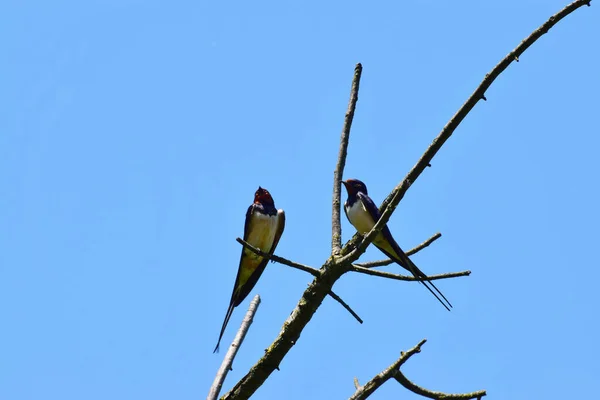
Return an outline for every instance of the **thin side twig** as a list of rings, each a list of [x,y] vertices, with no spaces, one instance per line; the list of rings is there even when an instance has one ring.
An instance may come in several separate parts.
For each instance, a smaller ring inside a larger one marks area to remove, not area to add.
[[[345,308],[358,322],[362,324],[363,320],[359,317],[347,303],[336,294],[332,291],[330,290],[328,294]]]
[[[421,351],[421,347],[426,341],[426,339],[422,339],[417,345],[406,352],[402,352],[400,357],[391,365],[362,386],[361,385],[349,399],[352,400],[362,400],[368,398],[376,390],[387,381],[394,376],[395,371],[399,369],[401,365],[405,363],[411,356]]]
[[[301,270],[310,274],[316,277],[320,275],[320,271],[314,268],[301,264],[297,263],[276,255],[272,255],[264,252],[248,243],[239,237],[235,239],[239,243],[256,254],[262,257],[281,264],[289,266],[293,268]]]
[[[414,254],[422,250],[427,247],[442,236],[442,234],[438,232],[422,243],[411,249],[406,252],[406,255],[409,256]],[[386,260],[381,260],[362,263],[355,264],[357,266],[367,268],[371,268],[389,265],[395,261],[388,259]]]
[[[228,373],[231,369],[232,364],[237,352],[243,341],[253,321],[254,316],[257,310],[261,300],[259,295],[256,295],[251,302],[248,310],[236,335],[226,354],[214,380],[206,400],[215,400],[217,399],[225,379]]]
[[[419,386],[410,381],[399,369],[394,372],[394,377],[396,381],[410,391],[416,394],[429,398],[439,400],[461,400],[480,399],[488,394],[483,390],[468,393],[460,394],[450,394],[426,389]]]
[[[266,253],[259,249],[253,246],[242,239],[238,237],[236,241],[241,244],[246,248],[250,250],[256,254],[261,256],[265,258],[279,263],[285,265],[298,269],[311,274],[316,277],[321,275],[320,271],[314,268],[288,260],[284,258]],[[331,290],[327,293],[335,300],[343,306],[361,325],[363,321],[351,307],[335,293]]]
[[[382,271],[377,270],[364,267],[361,267],[357,265],[352,265],[350,271],[375,276],[396,280],[407,281],[421,281],[424,279],[418,279],[413,276],[409,276]],[[471,270],[464,270],[466,271],[455,272],[433,275],[428,275],[427,280],[437,280],[468,276],[471,274]]]
[[[358,98],[358,94],[362,70],[362,66],[359,62],[355,67],[354,76],[352,81],[351,92],[348,107],[345,116],[344,123],[341,135],[339,153],[335,171],[334,172],[332,212],[332,255],[338,255],[341,248],[341,222],[340,218],[341,198],[341,182],[345,165],[349,138],[352,123]]]

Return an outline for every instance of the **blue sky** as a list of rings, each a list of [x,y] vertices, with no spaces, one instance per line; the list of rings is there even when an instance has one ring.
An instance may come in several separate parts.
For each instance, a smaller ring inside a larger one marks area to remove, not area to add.
[[[244,215],[258,185],[267,187],[288,218],[277,254],[317,267],[329,256],[332,176],[354,64],[361,61],[364,69],[345,176],[363,179],[379,205],[484,76],[503,56],[568,1],[538,0],[435,2],[316,2],[92,1],[10,2],[0,4],[1,83],[0,110],[0,398],[10,400],[41,399],[196,399],[205,397],[224,353],[212,354],[238,266]],[[597,164],[600,76],[598,6],[594,3],[570,15],[508,68],[487,93],[488,102],[478,104],[407,195],[388,224],[402,247],[409,248],[440,230],[444,237],[412,259],[428,274],[470,269],[472,276],[441,282],[439,286],[456,307],[449,314],[419,285],[359,275],[345,275],[333,288],[365,319],[360,326],[333,300],[327,298],[280,368],[256,394],[257,399],[347,398],[353,391],[353,377],[364,383],[424,337],[430,341],[403,369],[409,378],[430,389],[453,392],[487,389],[491,398],[582,398],[597,386],[596,368],[600,350],[597,338],[597,233],[600,220]],[[226,390],[242,377],[273,340],[311,279],[307,274],[271,263],[251,295],[234,313],[224,339],[224,348],[231,341],[254,293],[263,297],[258,314],[225,384]],[[371,398],[417,398],[391,381]],[[355,231],[344,218],[343,237],[348,240]],[[377,249],[368,249],[363,260],[380,259]]]

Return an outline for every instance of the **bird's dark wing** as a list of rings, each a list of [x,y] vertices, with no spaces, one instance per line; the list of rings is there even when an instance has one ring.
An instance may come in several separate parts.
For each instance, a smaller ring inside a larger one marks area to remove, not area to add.
[[[348,215],[346,207],[346,203],[344,203],[343,207],[342,207],[346,216],[348,221],[350,221],[350,219]]]
[[[269,252],[270,255],[274,254],[274,252],[277,246],[281,236],[285,228],[285,212],[281,209],[277,211],[278,219],[278,223],[277,230],[275,234],[273,243]]]
[[[373,244],[380,250],[398,264],[407,270],[425,286],[448,311],[452,306],[451,304],[439,289],[428,279],[427,275],[420,270],[405,253],[396,242],[386,224],[383,228],[378,236],[373,240]],[[367,212],[369,212],[375,223],[378,221],[381,215],[377,207],[368,195],[359,192],[357,195],[358,199],[362,202]],[[447,305],[440,298],[428,285],[432,286],[439,295],[446,301]]]
[[[378,208],[369,196],[361,192],[360,192],[356,195],[358,200],[362,202],[362,203],[365,207],[366,211],[369,212],[375,223],[378,221],[381,215]]]

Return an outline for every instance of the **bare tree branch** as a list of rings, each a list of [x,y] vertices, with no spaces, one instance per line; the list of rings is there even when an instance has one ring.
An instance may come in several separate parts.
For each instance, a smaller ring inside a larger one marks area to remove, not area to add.
[[[367,398],[376,390],[388,380],[393,377],[395,373],[400,367],[403,364],[413,355],[420,352],[422,346],[426,341],[426,339],[422,339],[417,345],[406,352],[402,352],[400,358],[387,368],[377,375],[364,385],[358,388],[355,392],[348,400],[362,400]]]
[[[356,272],[368,275],[376,276],[391,279],[405,281],[422,281],[422,279],[418,279],[413,276],[409,276],[381,271],[358,266],[356,265],[352,265],[351,270],[352,272]],[[467,276],[471,274],[471,270],[464,270],[466,271],[455,272],[433,275],[428,275],[428,280],[436,280],[453,278]]]
[[[406,378],[406,377],[400,370],[396,370],[394,374],[396,381],[409,390],[416,394],[429,398],[433,399],[454,400],[459,400],[480,399],[487,394],[485,390],[478,391],[469,393],[459,394],[450,394],[434,391],[429,390],[416,385]]]
[[[476,398],[479,399],[487,394],[485,390],[463,394],[449,394],[431,391],[420,387],[408,380],[400,371],[400,367],[414,354],[420,353],[421,347],[427,340],[424,339],[407,352],[401,352],[400,358],[387,368],[377,375],[363,386],[357,385],[358,380],[354,377],[354,382],[357,389],[350,400],[362,400],[367,398],[389,379],[394,378],[406,388],[414,393],[433,399],[440,399],[467,400]]]
[[[338,159],[334,175],[333,191],[332,212],[332,255],[339,254],[341,247],[341,223],[340,219],[341,197],[341,182],[345,165],[346,159],[349,136],[352,123],[358,98],[359,87],[362,70],[362,66],[359,62],[355,67],[354,77],[353,78],[349,103],[346,113],[340,141],[340,145]]]
[[[418,252],[427,247],[442,236],[442,234],[438,232],[428,239],[414,248],[407,251],[406,255],[410,256]],[[385,266],[394,263],[394,261],[390,259],[385,260],[381,260],[362,263],[354,264],[357,266],[365,268],[372,268],[376,267]]]
[[[321,272],[314,268],[301,264],[297,263],[275,255],[271,255],[253,246],[242,239],[238,237],[236,241],[253,252],[263,257],[271,260],[309,273],[314,276],[320,276]],[[350,306],[335,293],[331,290],[327,293],[334,299],[342,305],[358,322],[362,324],[363,321]]]
[[[243,341],[253,321],[253,318],[257,310],[261,300],[259,295],[256,295],[251,302],[248,310],[236,335],[226,354],[214,380],[206,400],[216,400],[220,392],[223,383],[228,373],[231,369],[232,364],[237,352]]]
[[[283,326],[277,337],[261,358],[223,399],[247,399],[258,389],[278,366],[288,352],[297,341],[301,333],[338,279],[352,268],[351,264],[356,261],[365,250],[375,236],[388,221],[392,213],[410,186],[420,175],[438,151],[478,101],[484,97],[485,92],[500,74],[529,47],[559,21],[583,5],[589,4],[591,0],[577,0],[553,16],[504,58],[484,79],[480,85],[466,102],[446,125],[403,180],[392,192],[380,207],[383,211],[381,218],[366,236],[355,235],[344,247],[337,251],[335,235],[341,233],[339,222],[340,194],[336,200],[335,192],[342,192],[338,181],[341,177],[342,170],[337,167],[339,176],[334,183],[334,190],[332,228],[332,249],[339,257],[330,257],[324,264],[320,271],[320,275],[315,277],[303,294],[300,300]],[[338,158],[338,165],[345,165],[342,159]],[[338,225],[336,229],[336,208]],[[348,146],[341,143],[340,147]]]
[[[362,324],[363,320],[354,312],[350,306],[346,303],[336,294],[332,291],[330,290],[328,294],[342,305],[346,310],[350,312],[355,319],[360,323]]]

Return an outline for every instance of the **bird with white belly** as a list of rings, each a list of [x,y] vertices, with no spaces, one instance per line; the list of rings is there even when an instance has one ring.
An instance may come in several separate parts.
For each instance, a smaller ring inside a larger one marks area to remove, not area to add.
[[[348,197],[344,205],[345,212],[348,219],[358,232],[364,235],[371,231],[371,230],[381,216],[380,211],[369,196],[366,186],[362,181],[355,179],[349,179],[341,182],[345,187],[348,193]],[[443,294],[439,290],[428,278],[409,258],[399,246],[392,236],[387,224],[386,224],[373,240],[373,244],[387,256],[395,262],[407,270],[432,293],[441,304],[449,311],[452,306]]]
[[[285,214],[282,209],[276,210],[273,199],[269,192],[259,186],[255,194],[253,204],[249,206],[246,215],[243,240],[271,256],[274,252],[285,226]],[[219,345],[234,308],[238,306],[248,295],[255,285],[266,267],[269,260],[244,247],[241,254],[238,270],[230,302],[214,352],[219,351]]]

